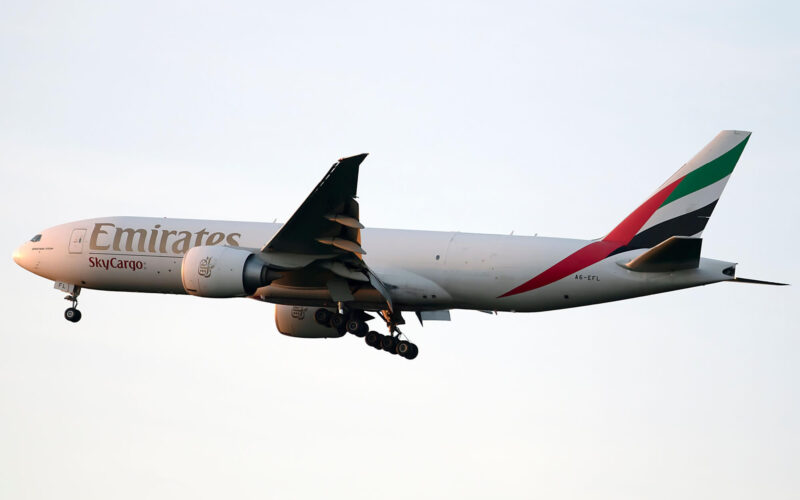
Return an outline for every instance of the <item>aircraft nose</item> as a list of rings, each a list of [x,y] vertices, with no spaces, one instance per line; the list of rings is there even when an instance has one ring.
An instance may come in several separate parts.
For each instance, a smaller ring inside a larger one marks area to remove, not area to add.
[[[23,244],[14,251],[13,255],[13,259],[15,263],[24,268],[25,267],[24,263],[25,259],[25,244]]]

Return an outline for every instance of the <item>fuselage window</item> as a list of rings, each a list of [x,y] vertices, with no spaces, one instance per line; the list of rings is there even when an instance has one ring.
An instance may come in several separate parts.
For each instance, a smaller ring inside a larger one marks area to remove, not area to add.
[[[41,239],[42,234],[37,234],[29,241],[34,242],[39,242]]]

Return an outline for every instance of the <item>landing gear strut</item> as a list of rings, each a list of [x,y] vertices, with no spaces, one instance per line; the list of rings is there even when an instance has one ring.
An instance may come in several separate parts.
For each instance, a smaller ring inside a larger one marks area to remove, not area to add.
[[[76,286],[74,292],[70,295],[68,295],[64,298],[72,303],[72,306],[67,309],[64,313],[65,319],[71,322],[76,323],[80,320],[82,316],[81,312],[77,309],[78,301],[78,296],[80,292],[80,288]]]

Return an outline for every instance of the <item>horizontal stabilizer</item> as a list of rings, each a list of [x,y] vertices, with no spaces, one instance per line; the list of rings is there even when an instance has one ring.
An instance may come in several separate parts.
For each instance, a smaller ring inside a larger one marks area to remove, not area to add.
[[[743,278],[736,277],[731,281],[735,282],[749,284],[760,284],[765,285],[784,286],[788,286],[788,283],[784,283],[774,282],[759,280]]]
[[[699,265],[702,239],[682,236],[672,236],[629,262],[622,266],[632,271],[641,272],[667,272],[697,268]]]

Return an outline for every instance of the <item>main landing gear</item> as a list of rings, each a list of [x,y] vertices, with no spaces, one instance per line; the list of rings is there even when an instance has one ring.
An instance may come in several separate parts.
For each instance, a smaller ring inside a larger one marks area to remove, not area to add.
[[[397,323],[390,318],[388,314],[380,314],[386,321],[390,331],[390,335],[383,335],[369,329],[367,321],[373,317],[360,310],[345,311],[343,313],[333,312],[324,308],[320,308],[315,311],[315,319],[319,324],[336,328],[340,333],[348,332],[360,338],[364,338],[367,345],[376,349],[399,355],[410,360],[416,358],[419,351],[416,345],[407,340],[400,340],[401,331],[397,328]]]
[[[410,360],[416,358],[419,351],[417,346],[409,341],[399,339],[400,333],[398,329],[397,335],[383,335],[373,331],[368,332],[365,338],[366,344],[376,349],[399,355]]]
[[[364,337],[368,331],[367,321],[373,317],[361,311],[352,311],[347,314],[343,314],[336,312],[332,312],[328,309],[320,308],[315,311],[314,317],[317,323],[321,325],[337,329],[341,334],[350,333],[358,337]]]
[[[65,319],[71,322],[76,323],[80,320],[82,316],[81,312],[77,309],[78,301],[78,296],[81,289],[76,287],[75,292],[65,297],[64,296],[65,300],[71,301],[72,306],[65,310],[64,315]]]

